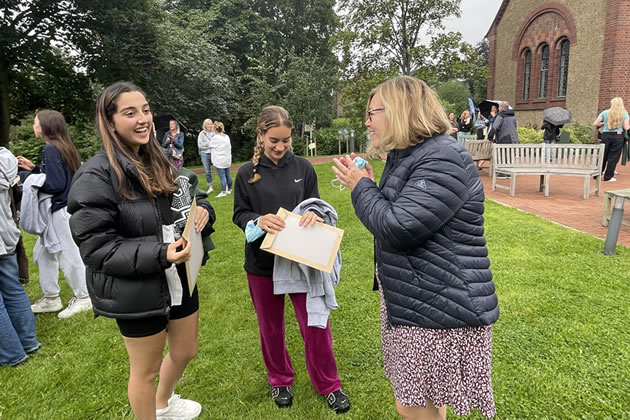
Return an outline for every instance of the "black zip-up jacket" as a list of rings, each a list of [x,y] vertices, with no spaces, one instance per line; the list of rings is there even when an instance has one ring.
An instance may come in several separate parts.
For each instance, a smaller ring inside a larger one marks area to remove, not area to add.
[[[95,314],[113,318],[132,319],[168,314],[170,310],[170,296],[164,272],[171,264],[166,259],[168,244],[163,243],[162,226],[173,224],[169,196],[148,197],[139,179],[135,165],[120,153],[117,157],[126,181],[127,190],[137,199],[128,200],[121,194],[119,181],[104,152],[102,151],[81,166],[75,175],[68,199],[68,211],[71,215],[70,227],[86,267],[86,281]],[[214,213],[207,202],[197,197],[198,203],[209,211],[210,219],[202,235],[212,228]],[[185,276],[181,263],[177,271]]]
[[[303,158],[295,155],[289,150],[279,161],[277,165],[265,156],[261,156],[257,170],[261,177],[259,181],[253,184],[247,182],[253,175],[253,165],[251,161],[245,164],[239,168],[234,185],[234,207],[233,222],[244,231],[249,220],[254,220],[263,215],[270,213],[276,214],[280,207],[290,211],[307,198],[319,198],[316,173],[310,162]],[[245,244],[245,260],[244,269],[247,273],[264,276],[271,277],[273,272],[274,254],[259,249],[265,235],[264,235],[254,242]]]
[[[484,233],[484,191],[475,164],[463,145],[456,143],[448,135],[440,135],[408,148],[390,152],[378,187],[368,178],[362,178],[351,193],[356,215],[375,238],[375,260],[387,307],[390,324],[438,329],[467,327],[491,324],[497,320],[499,312]]]

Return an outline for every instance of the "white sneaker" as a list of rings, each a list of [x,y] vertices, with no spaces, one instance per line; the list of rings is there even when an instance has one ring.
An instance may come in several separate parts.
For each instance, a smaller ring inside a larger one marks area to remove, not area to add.
[[[230,189],[228,189],[227,192],[228,195],[232,193],[232,190]]]
[[[604,182],[616,182],[616,178],[613,177],[608,180],[604,180]]]
[[[219,198],[224,197],[228,195],[226,192],[223,191],[217,195],[216,198]]]
[[[42,297],[33,304],[31,305],[32,313],[44,313],[55,312],[60,311],[63,307],[62,302],[60,296],[53,299],[45,298],[47,297]]]
[[[208,195],[209,194],[214,191],[213,186],[209,186],[208,190],[207,191]]]
[[[202,408],[201,404],[191,400],[183,399],[178,394],[174,394],[168,401],[168,406],[165,408],[156,410],[156,420],[188,420],[198,417],[201,412]]]
[[[77,298],[75,297],[70,300],[67,307],[62,311],[58,314],[58,318],[65,319],[73,316],[81,312],[91,310],[93,306],[89,297],[83,298]]]

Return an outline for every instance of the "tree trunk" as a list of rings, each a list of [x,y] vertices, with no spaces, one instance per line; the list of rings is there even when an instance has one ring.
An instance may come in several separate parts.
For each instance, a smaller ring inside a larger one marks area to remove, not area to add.
[[[9,146],[9,132],[10,124],[9,101],[8,67],[6,62],[4,60],[0,60],[0,147],[2,146],[8,148]]]

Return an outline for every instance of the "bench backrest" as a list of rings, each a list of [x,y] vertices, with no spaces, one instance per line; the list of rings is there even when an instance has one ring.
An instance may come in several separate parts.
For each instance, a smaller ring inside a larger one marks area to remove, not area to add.
[[[458,134],[457,137],[457,142],[461,144],[465,144],[466,141],[472,140],[476,140],[478,136],[474,135],[468,135]]]
[[[493,144],[493,167],[497,169],[502,167],[519,168],[567,169],[582,169],[601,170],[603,162],[604,145],[585,144],[541,144]]]
[[[464,144],[466,148],[474,160],[490,160],[492,157],[492,142],[487,140],[467,140]]]

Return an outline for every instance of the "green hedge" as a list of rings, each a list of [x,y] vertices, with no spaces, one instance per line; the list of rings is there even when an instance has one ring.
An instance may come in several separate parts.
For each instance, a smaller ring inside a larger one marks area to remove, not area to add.
[[[571,143],[578,144],[593,144],[594,140],[593,127],[589,124],[575,122],[568,126],[561,129],[561,132],[565,131],[570,133]],[[529,127],[523,127],[519,126],[517,128],[519,139],[519,143],[527,144],[538,143],[543,143],[543,130],[539,130]]]

